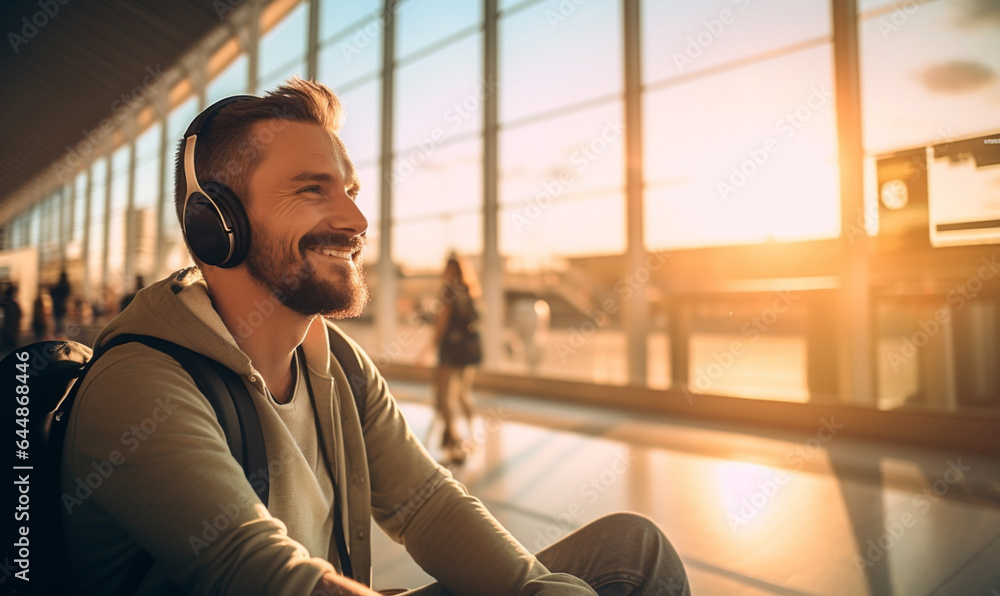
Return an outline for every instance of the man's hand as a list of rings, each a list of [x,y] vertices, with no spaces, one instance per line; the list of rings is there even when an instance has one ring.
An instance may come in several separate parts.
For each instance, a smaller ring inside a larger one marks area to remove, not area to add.
[[[310,596],[337,596],[346,595],[369,596],[378,596],[380,595],[362,584],[331,571],[328,571],[320,578]]]

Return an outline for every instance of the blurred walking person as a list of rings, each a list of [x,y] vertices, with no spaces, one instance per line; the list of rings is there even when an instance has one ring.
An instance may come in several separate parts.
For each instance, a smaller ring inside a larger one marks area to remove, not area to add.
[[[474,409],[471,392],[476,366],[482,362],[482,346],[478,328],[479,314],[473,301],[482,294],[474,270],[465,260],[453,256],[448,259],[443,276],[443,282],[440,298],[442,307],[436,318],[434,339],[438,349],[438,367],[436,373],[436,392],[435,407],[444,424],[441,446],[447,460],[453,463],[463,463],[467,454],[457,429],[455,407],[460,407],[471,431]]]
[[[11,285],[6,288],[0,307],[4,316],[2,329],[0,329],[0,353],[4,354],[20,346],[20,330],[22,318],[22,310],[17,301],[17,285]]]
[[[33,303],[32,310],[32,323],[33,341],[41,341],[47,338],[48,332],[48,312],[41,288],[40,289]]]
[[[69,282],[67,273],[61,270],[58,282],[49,291],[52,302],[52,310],[55,326],[54,333],[59,334],[64,333],[64,323],[67,312],[68,299],[71,293],[71,288]]]
[[[138,292],[144,288],[144,280],[143,276],[139,275],[135,277],[135,290],[132,292],[126,295],[121,299],[119,312],[123,312],[134,299]]]

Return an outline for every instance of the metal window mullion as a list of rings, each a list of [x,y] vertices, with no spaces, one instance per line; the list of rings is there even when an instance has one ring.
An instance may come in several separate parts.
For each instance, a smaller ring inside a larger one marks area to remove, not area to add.
[[[841,197],[841,247],[838,316],[840,333],[837,355],[839,392],[842,402],[859,405],[874,405],[876,401],[872,315],[867,235],[850,235],[843,229],[864,212],[862,117],[861,112],[858,26],[856,0],[832,0],[833,49]]]
[[[504,309],[503,298],[503,270],[499,251],[498,144],[498,91],[485,94],[483,102],[483,239],[482,272],[484,301],[486,306],[484,358],[486,366],[498,366],[501,359],[501,344]],[[497,0],[484,0],[484,24],[483,77],[488,89],[497,89],[498,73],[498,25]]]
[[[260,36],[260,24],[259,24],[261,9],[261,5],[260,1],[254,1],[251,6],[247,27],[248,27],[248,42],[247,46],[248,64],[247,93],[255,95],[258,82],[259,46]]]
[[[627,271],[634,274],[644,267],[647,255],[645,244],[643,220],[644,216],[643,175],[641,48],[640,0],[623,0],[624,82],[624,134],[626,190],[625,202],[627,218],[626,237],[627,241],[626,258],[628,265]],[[634,292],[624,306],[624,325],[626,337],[626,350],[628,382],[635,385],[645,385],[647,381],[647,332],[649,317],[649,309],[645,287]]]
[[[321,0],[307,0],[309,3],[308,11],[306,61],[306,71],[307,79],[314,80],[318,77],[319,28],[320,20]]]
[[[394,119],[393,115],[395,62],[395,11],[397,0],[384,0],[383,16],[384,20],[383,34],[382,87],[381,109],[382,115],[380,145],[380,173],[382,177],[380,188],[379,240],[378,281],[380,289],[377,299],[375,318],[377,329],[377,335],[382,345],[390,345],[394,340],[396,325],[396,270],[393,262],[392,249],[392,222],[393,184],[392,180]]]

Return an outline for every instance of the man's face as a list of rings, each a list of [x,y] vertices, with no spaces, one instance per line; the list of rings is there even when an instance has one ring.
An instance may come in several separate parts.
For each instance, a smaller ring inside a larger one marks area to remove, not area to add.
[[[339,137],[312,123],[275,121],[258,123],[258,133],[265,127],[275,131],[273,141],[267,145],[263,159],[249,178],[249,195],[246,206],[251,228],[251,246],[246,263],[248,272],[254,280],[294,311],[307,316],[320,315],[341,318],[358,316],[369,298],[362,267],[362,253],[367,222],[354,201],[360,188],[356,172]]]

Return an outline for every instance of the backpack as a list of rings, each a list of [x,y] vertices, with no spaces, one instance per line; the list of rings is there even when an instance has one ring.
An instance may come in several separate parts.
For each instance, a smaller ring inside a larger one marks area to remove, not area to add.
[[[482,361],[482,342],[478,329],[479,315],[465,285],[449,287],[451,294],[445,293],[445,299],[451,298],[453,304],[450,317],[447,323],[439,348],[439,355],[443,364],[458,366],[479,365]]]
[[[0,582],[14,594],[70,594],[74,589],[69,585],[62,514],[61,460],[69,416],[82,380],[96,360],[113,347],[135,341],[167,354],[184,368],[212,406],[225,433],[231,455],[240,463],[259,498],[267,505],[269,485],[267,456],[260,422],[253,402],[239,375],[214,360],[172,342],[148,336],[128,334],[115,337],[94,353],[87,345],[72,341],[45,341],[28,344],[7,354],[0,362],[0,386],[12,402],[7,436],[15,439],[9,458],[13,484],[7,483],[9,511],[13,511],[14,527],[5,536],[5,550],[10,554],[0,561]],[[365,419],[367,382],[356,354],[346,339],[331,329],[329,333],[331,349],[347,376],[362,425]],[[140,549],[118,594],[124,596],[134,593],[155,563],[149,553]],[[342,525],[336,522],[334,530],[343,573],[352,576]],[[340,523],[339,512],[333,518]]]

